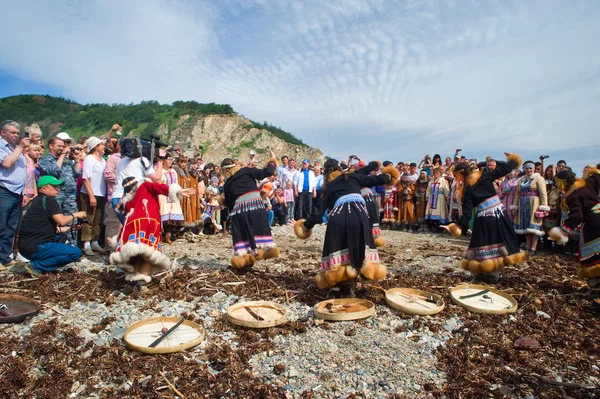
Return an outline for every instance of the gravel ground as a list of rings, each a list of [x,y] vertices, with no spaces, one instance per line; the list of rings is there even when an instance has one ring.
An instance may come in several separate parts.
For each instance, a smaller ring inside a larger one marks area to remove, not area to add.
[[[147,295],[124,295],[121,272],[108,266],[106,256],[83,259],[66,272],[50,275],[31,281],[14,269],[4,273],[0,291],[33,296],[44,304],[39,314],[22,324],[0,325],[0,337],[5,343],[0,354],[11,361],[0,364],[0,374],[9,382],[0,388],[0,396],[71,397],[174,397],[159,374],[162,369],[186,397],[267,398],[373,398],[454,397],[459,378],[449,364],[460,359],[460,347],[471,329],[479,328],[478,319],[450,303],[446,294],[446,310],[435,316],[413,317],[399,313],[386,305],[381,291],[368,284],[359,284],[357,294],[376,302],[376,315],[364,320],[351,322],[326,322],[314,318],[312,308],[324,296],[312,282],[319,263],[324,227],[317,225],[310,240],[302,241],[296,239],[290,226],[274,227],[274,235],[283,252],[279,259],[260,262],[247,274],[233,273],[228,266],[231,250],[230,237],[185,235],[164,251],[177,261],[171,271],[158,277]],[[388,243],[379,252],[389,271],[389,278],[378,284],[385,289],[406,286],[427,289],[444,294],[447,287],[470,279],[458,266],[467,241],[453,239],[448,236],[384,231]],[[206,342],[181,354],[148,357],[125,349],[122,338],[127,327],[140,320],[161,315],[186,317],[203,323],[207,330]],[[284,326],[263,330],[250,330],[231,325],[226,319],[226,309],[240,300],[273,300],[286,308],[289,322]],[[468,393],[480,389],[495,397],[523,397],[527,395],[504,396],[507,381],[479,381]],[[526,321],[525,315],[494,316],[493,322],[506,327]],[[598,358],[591,356],[588,377],[582,382],[598,384]],[[118,367],[132,367],[128,372],[106,372],[105,364],[121,361]],[[61,355],[66,368],[56,371],[56,360],[47,354],[37,361],[40,352]],[[527,312],[541,321],[541,307]],[[532,384],[518,392],[536,393],[536,386]],[[53,384],[45,385],[44,380],[51,377]],[[547,309],[546,317],[557,317]]]

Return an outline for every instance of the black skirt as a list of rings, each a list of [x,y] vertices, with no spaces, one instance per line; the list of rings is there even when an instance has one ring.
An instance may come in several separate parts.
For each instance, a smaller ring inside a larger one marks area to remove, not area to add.
[[[258,248],[262,249],[273,248],[275,246],[268,221],[267,214],[264,203],[258,191],[254,191],[245,194],[236,199],[234,208],[231,210],[230,217],[231,231],[235,256],[242,256],[246,254],[256,254]]]
[[[473,225],[472,234],[466,257],[469,260],[475,260],[481,262],[490,259],[496,259],[521,252],[520,251],[519,244],[519,240],[513,228],[513,224],[508,215],[508,211],[495,195],[477,206],[477,213]]]
[[[379,258],[374,241],[371,224],[364,199],[358,194],[349,194],[338,199],[334,207],[330,213],[324,242],[322,258],[322,269],[327,269],[337,265],[350,265],[359,271],[365,258],[375,263],[379,263]]]

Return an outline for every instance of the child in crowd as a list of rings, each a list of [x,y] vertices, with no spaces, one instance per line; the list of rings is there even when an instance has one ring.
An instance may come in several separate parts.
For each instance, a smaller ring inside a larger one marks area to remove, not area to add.
[[[216,216],[218,211],[224,207],[219,205],[212,191],[210,190],[206,192],[206,199],[201,201],[204,208],[204,211],[201,217],[202,217],[203,227],[201,233],[202,235],[207,234],[217,234],[222,227],[218,224]]]
[[[287,214],[286,218],[289,224],[294,222],[294,205],[295,207],[293,184],[289,179],[283,192],[283,196],[286,204]]]

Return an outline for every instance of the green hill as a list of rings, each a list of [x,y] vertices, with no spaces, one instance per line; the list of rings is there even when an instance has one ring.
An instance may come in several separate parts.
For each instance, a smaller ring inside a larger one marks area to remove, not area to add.
[[[38,122],[46,138],[62,131],[67,131],[72,137],[99,135],[106,133],[113,123],[119,122],[123,124],[123,131],[127,134],[139,135],[145,137],[158,132],[161,125],[168,126],[169,132],[177,126],[179,118],[184,115],[189,115],[193,117],[212,114],[231,114],[236,113],[230,105],[210,103],[204,104],[193,101],[177,101],[171,104],[161,104],[155,101],[144,101],[138,104],[88,104],[84,105],[59,97],[54,97],[46,95],[19,95],[0,99],[0,120],[11,119],[20,123],[23,127]],[[252,121],[250,128],[254,127],[267,130],[288,143],[300,145],[305,145],[302,141],[290,133],[271,125],[266,122],[262,124]]]

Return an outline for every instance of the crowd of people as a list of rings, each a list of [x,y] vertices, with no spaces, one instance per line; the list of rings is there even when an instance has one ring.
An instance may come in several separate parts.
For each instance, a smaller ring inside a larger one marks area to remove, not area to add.
[[[90,256],[111,251],[110,261],[127,271],[127,280],[135,284],[148,283],[152,273],[171,264],[161,249],[163,244],[172,244],[184,232],[195,234],[231,234],[234,248],[233,267],[239,269],[252,266],[256,260],[280,256],[270,232],[273,225],[294,225],[299,237],[306,238],[315,223],[328,223],[322,267],[326,273],[318,276],[317,285],[322,288],[339,286],[346,295],[359,270],[364,278],[378,279],[385,275],[385,269],[379,262],[376,247],[384,243],[380,229],[396,229],[414,233],[448,231],[476,236],[477,245],[468,251],[463,267],[476,274],[496,272],[503,265],[522,261],[522,254],[535,255],[540,241],[548,249],[580,254],[584,250],[589,265],[598,265],[596,236],[579,227],[589,215],[584,212],[575,226],[573,219],[575,203],[569,204],[569,195],[585,185],[562,159],[555,165],[544,165],[546,157],[524,163],[488,158],[481,162],[461,156],[458,148],[453,157],[426,156],[419,162],[365,162],[355,155],[341,161],[329,160],[322,167],[318,161],[292,159],[284,155],[278,158],[269,149],[269,159],[261,161],[253,150],[246,159],[226,158],[220,162],[204,163],[199,149],[189,158],[178,148],[160,148],[154,161],[143,157],[122,139],[121,124],[115,124],[101,137],[79,137],[76,141],[64,131],[47,140],[47,150],[38,125],[27,126],[23,138],[19,124],[5,120],[0,127],[0,261],[4,268],[23,261],[28,272],[33,275],[54,270],[85,255]],[[585,180],[596,174],[600,165],[587,165],[582,173]],[[496,217],[493,223],[479,217]],[[490,251],[499,255],[490,257]]]

